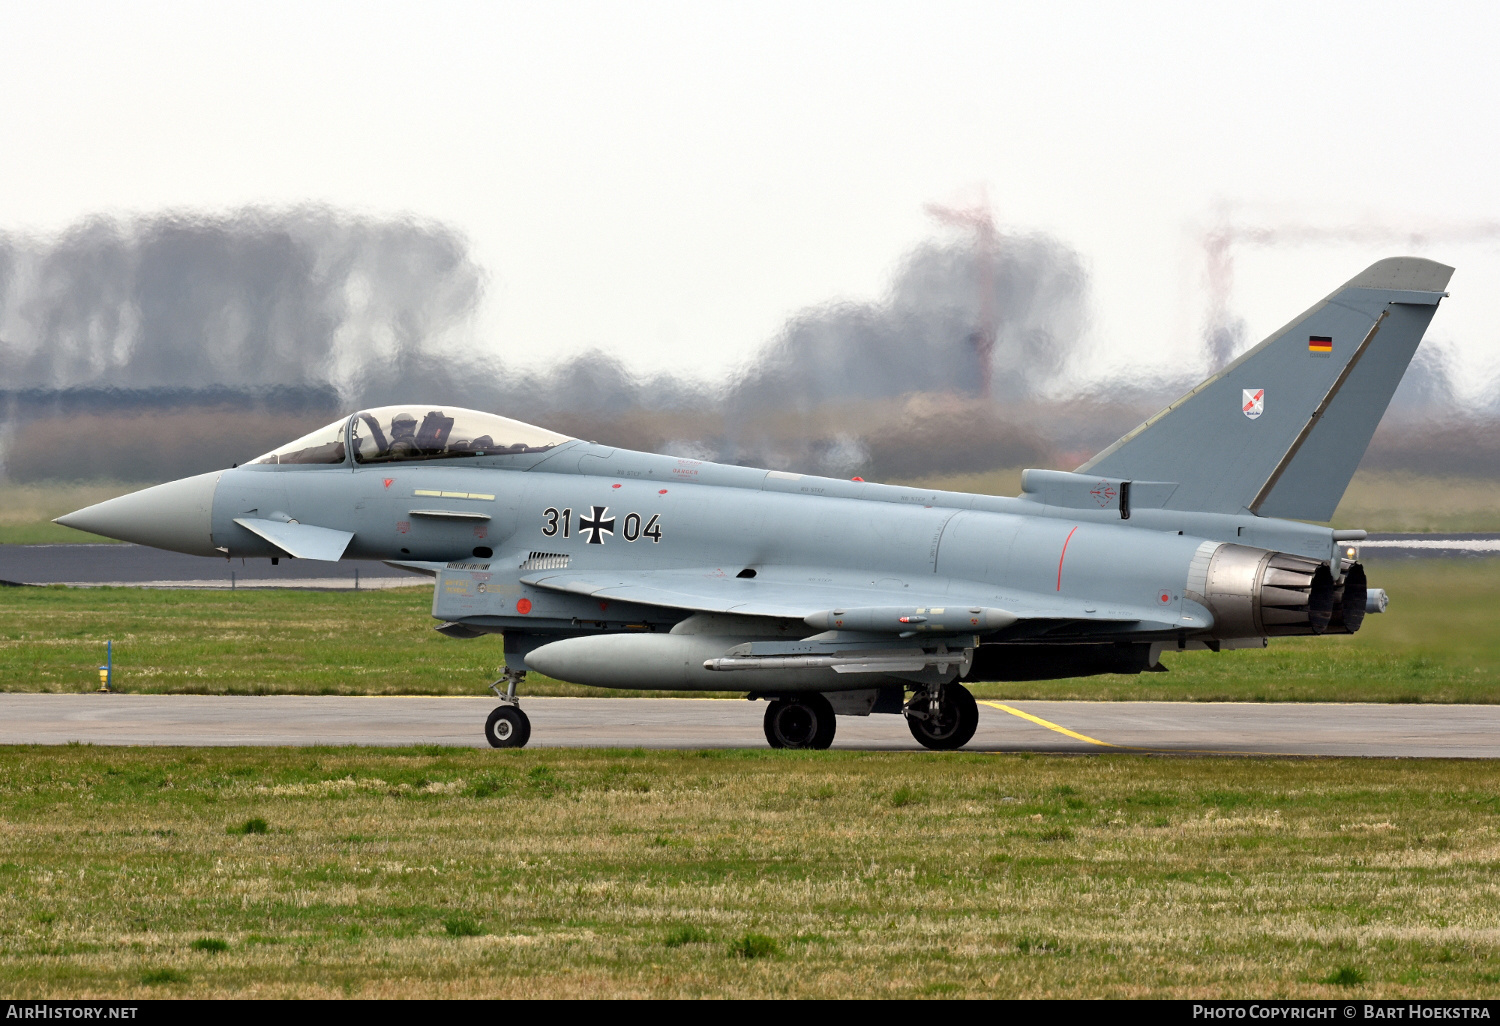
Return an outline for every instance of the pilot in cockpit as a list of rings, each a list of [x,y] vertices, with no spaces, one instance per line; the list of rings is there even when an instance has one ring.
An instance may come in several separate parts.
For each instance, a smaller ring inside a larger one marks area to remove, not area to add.
[[[414,416],[406,412],[400,412],[391,419],[391,438],[389,454],[393,458],[405,458],[419,455],[420,451],[415,439],[417,423]]]

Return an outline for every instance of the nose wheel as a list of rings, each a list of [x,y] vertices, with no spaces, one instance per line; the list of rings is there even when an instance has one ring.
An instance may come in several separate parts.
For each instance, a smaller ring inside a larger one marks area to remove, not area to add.
[[[831,705],[821,694],[814,693],[809,695],[774,699],[769,705],[764,716],[764,731],[768,742],[772,748],[802,749],[827,749],[833,741],[836,729],[836,718]]]
[[[503,702],[488,715],[485,727],[485,736],[488,743],[494,748],[521,748],[528,743],[532,731],[529,719],[519,706],[515,687],[525,676],[525,672],[507,669],[500,680],[489,686]],[[502,694],[500,684],[506,684],[506,689]]]
[[[529,740],[531,729],[529,718],[517,705],[503,705],[494,709],[488,716],[485,728],[486,739],[493,748],[515,748],[524,747]]]
[[[978,720],[977,702],[967,688],[955,681],[934,690],[919,690],[908,702],[903,711],[912,736],[926,748],[934,750],[955,750],[967,744],[977,730]]]

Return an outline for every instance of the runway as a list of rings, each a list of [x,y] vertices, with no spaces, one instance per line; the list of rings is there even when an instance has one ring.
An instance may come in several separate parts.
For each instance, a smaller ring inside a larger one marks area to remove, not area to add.
[[[1468,558],[1500,555],[1500,536],[1492,533],[1447,533],[1403,534],[1383,533],[1372,534],[1364,541],[1356,543],[1362,560],[1397,558]]]
[[[1253,755],[1500,758],[1500,706],[1018,701],[980,703],[980,728],[966,750],[1095,754],[1145,752]],[[189,745],[442,745],[484,747],[482,723],[496,703],[492,698],[271,696],[251,697],[2,694],[0,698],[0,744]],[[761,724],[765,704],[746,700],[591,698],[523,698],[522,706],[533,722],[532,747],[764,748]],[[920,750],[900,716],[840,717],[834,749]]]

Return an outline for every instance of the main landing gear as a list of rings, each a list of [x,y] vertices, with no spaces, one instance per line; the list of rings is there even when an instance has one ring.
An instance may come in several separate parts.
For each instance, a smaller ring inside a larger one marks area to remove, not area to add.
[[[836,728],[836,717],[831,704],[821,694],[815,693],[777,698],[771,701],[764,716],[764,731],[768,742],[772,748],[798,749],[828,749],[834,739]]]
[[[525,672],[507,668],[500,679],[489,686],[502,702],[488,716],[485,727],[485,738],[491,746],[497,748],[523,748],[530,739],[531,727],[529,719],[519,706],[515,688],[525,678]],[[501,684],[506,685],[505,692],[501,691]]]
[[[978,724],[977,703],[968,689],[955,681],[938,687],[918,690],[906,704],[903,711],[913,737],[926,748],[934,750],[956,750],[972,739]]]
[[[978,707],[972,693],[960,683],[955,681],[942,685],[919,686],[901,710],[913,737],[925,748],[942,751],[960,749],[972,739],[978,727]],[[771,699],[764,716],[764,732],[770,747],[784,749],[827,749],[834,739],[836,728],[835,712],[828,699],[819,692],[784,695]]]

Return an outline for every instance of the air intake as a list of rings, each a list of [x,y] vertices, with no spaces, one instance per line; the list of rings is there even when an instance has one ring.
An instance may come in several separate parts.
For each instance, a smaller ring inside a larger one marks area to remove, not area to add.
[[[565,569],[569,566],[570,558],[568,554],[549,553],[532,551],[521,564],[519,569],[524,571]]]

